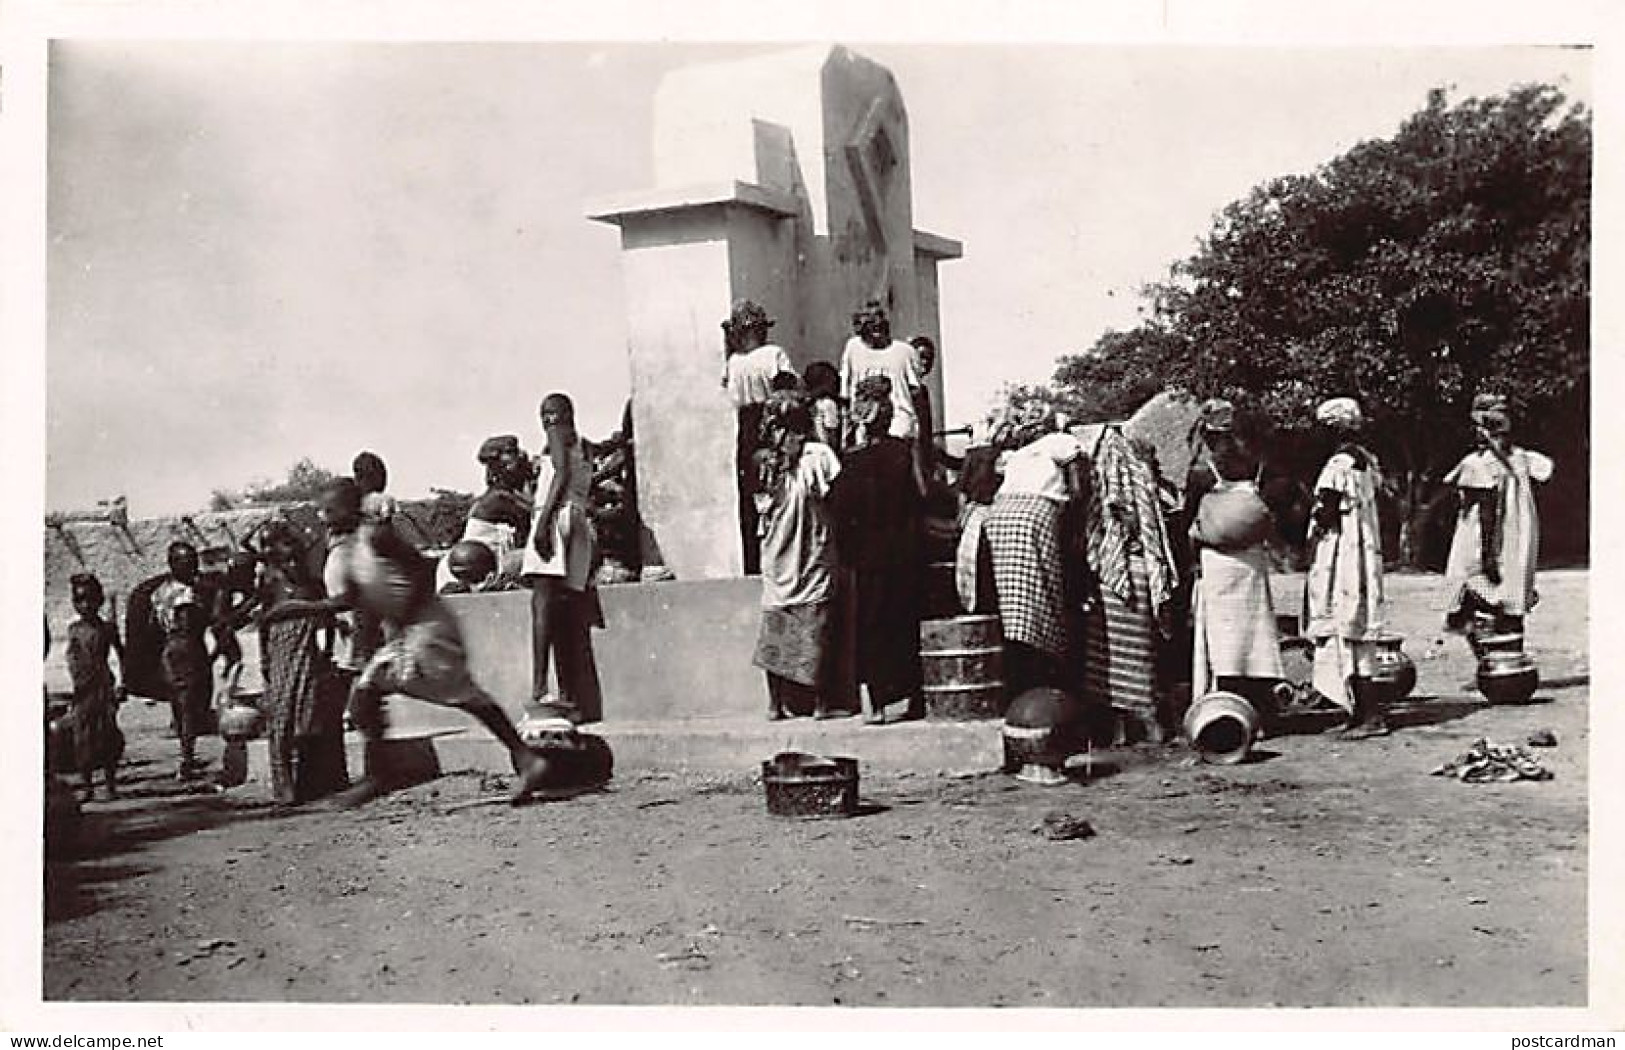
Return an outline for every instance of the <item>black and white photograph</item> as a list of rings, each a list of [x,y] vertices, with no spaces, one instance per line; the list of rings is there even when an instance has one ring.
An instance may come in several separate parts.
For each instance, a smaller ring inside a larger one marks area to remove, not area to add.
[[[1618,899],[1595,875],[1591,644],[1592,529],[1618,528],[1592,500],[1593,160],[1599,53],[1591,38],[1364,43],[927,40],[851,31],[793,38],[346,37],[97,31],[42,39],[28,89],[4,61],[4,115],[39,102],[41,357],[35,413],[43,499],[8,605],[8,665],[38,853],[19,877],[41,1006],[806,1007],[856,1019],[865,1010],[1238,1010],[1369,1018],[1379,1011],[1557,1011],[1569,1032],[1622,1023],[1598,993],[1596,915]]]

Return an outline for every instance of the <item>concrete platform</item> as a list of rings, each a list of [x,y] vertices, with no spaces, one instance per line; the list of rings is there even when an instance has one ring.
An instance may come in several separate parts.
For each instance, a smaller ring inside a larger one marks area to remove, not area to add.
[[[763,719],[728,718],[674,722],[614,722],[587,729],[606,740],[614,751],[617,777],[654,773],[697,776],[751,775],[758,771],[760,762],[785,749],[856,758],[865,771],[927,775],[980,773],[999,770],[1003,757],[1000,721],[954,723],[919,721],[881,727],[866,726],[857,718],[816,722],[807,718],[771,723]],[[430,736],[442,773],[472,771],[505,774],[510,771],[505,750],[482,730],[464,729]],[[268,783],[265,741],[256,739],[249,746],[251,791]],[[346,741],[351,776],[361,771],[362,743],[353,732]]]

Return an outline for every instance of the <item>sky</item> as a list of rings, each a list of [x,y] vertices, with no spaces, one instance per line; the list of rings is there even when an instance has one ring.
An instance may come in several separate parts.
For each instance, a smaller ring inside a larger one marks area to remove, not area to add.
[[[52,45],[48,111],[47,508],[73,510],[123,493],[135,517],[200,510],[214,490],[277,477],[302,456],[342,473],[362,447],[384,455],[399,496],[480,485],[472,450],[490,433],[513,432],[534,444],[536,402],[549,389],[571,392],[586,436],[603,438],[617,425],[628,380],[617,230],[585,219],[587,201],[650,186],[653,95],[662,75],[680,66],[773,50],[773,46],[517,43],[164,42],[78,39]],[[1219,209],[1268,177],[1309,170],[1365,139],[1391,134],[1437,85],[1465,98],[1540,80],[1590,102],[1590,52],[1544,48],[1291,48],[867,45],[846,43],[893,70],[909,110],[915,225],[965,242],[965,257],[941,267],[947,425],[966,423],[1005,382],[1043,381],[1059,355],[1088,347],[1106,330],[1136,324],[1140,287],[1192,251]]]

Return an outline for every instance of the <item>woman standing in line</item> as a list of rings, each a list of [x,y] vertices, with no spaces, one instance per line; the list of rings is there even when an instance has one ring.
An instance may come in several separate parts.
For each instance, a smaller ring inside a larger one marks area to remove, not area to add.
[[[1490,622],[1497,633],[1522,633],[1525,615],[1539,601],[1534,582],[1539,542],[1539,524],[1533,486],[1551,478],[1555,465],[1549,457],[1511,443],[1511,416],[1505,396],[1482,392],[1474,398],[1471,415],[1477,445],[1443,479],[1459,493],[1459,512],[1447,563],[1444,591],[1448,630],[1467,632],[1478,618]]]
[[[1082,445],[1074,436],[1054,429],[1054,413],[1043,412],[1012,439],[1017,446],[1004,459],[1003,477],[983,527],[991,554],[997,603],[1006,644],[1005,679],[1012,696],[1037,686],[1064,687],[1068,661],[1075,651],[1067,613],[1067,574],[1063,556],[1063,525],[1066,506],[1085,492]]]
[[[894,396],[889,379],[873,375],[856,383],[851,410],[858,443],[843,457],[834,488],[837,522],[837,544],[849,588],[849,631],[855,659],[857,681],[868,688],[868,724],[883,724],[921,716],[919,640],[923,575],[921,540],[924,482],[909,443],[893,435],[891,414]]]
[[[798,397],[781,395],[769,402],[764,422],[764,492],[769,496],[763,513],[762,562],[762,617],[754,661],[767,675],[770,720],[780,720],[805,705],[818,720],[833,717],[826,673],[835,590],[834,535],[828,501],[841,468],[834,450],[813,439],[814,418]]]
[[[1199,424],[1203,462],[1192,471],[1205,473],[1209,481],[1200,488],[1192,484],[1189,496],[1201,491],[1189,531],[1199,573],[1195,591],[1192,696],[1200,696],[1217,688],[1237,692],[1255,705],[1267,725],[1274,720],[1270,692],[1282,676],[1279,642],[1270,586],[1270,559],[1266,544],[1274,530],[1274,520],[1257,489],[1258,457],[1236,431],[1234,405],[1217,399],[1204,403]]]

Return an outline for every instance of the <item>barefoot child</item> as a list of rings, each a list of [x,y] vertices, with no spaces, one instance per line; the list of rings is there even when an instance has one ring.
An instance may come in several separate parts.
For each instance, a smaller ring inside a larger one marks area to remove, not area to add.
[[[479,720],[506,746],[519,781],[511,801],[521,804],[554,773],[548,761],[525,745],[499,705],[471,679],[459,626],[448,606],[433,592],[432,575],[418,553],[389,529],[362,520],[361,492],[351,479],[341,478],[330,484],[322,494],[319,512],[334,534],[354,534],[354,541],[333,547],[328,568],[329,598],[319,603],[290,598],[266,615],[268,624],[286,616],[306,615],[316,608],[330,610],[354,608],[378,617],[390,638],[373,655],[352,686],[350,704],[353,719],[368,743],[368,765],[364,778],[340,798],[349,805],[359,805],[387,791],[389,774],[377,764],[385,722],[384,699],[391,692],[463,710]]]
[[[75,764],[82,778],[82,800],[89,801],[94,795],[93,774],[100,769],[104,774],[108,799],[117,797],[116,769],[124,751],[124,738],[117,724],[117,707],[123,698],[108,662],[109,652],[118,651],[122,668],[122,648],[116,628],[100,616],[105,594],[95,575],[77,574],[71,578],[72,602],[78,617],[69,626],[67,662],[74,689],[70,718],[72,726]]]

